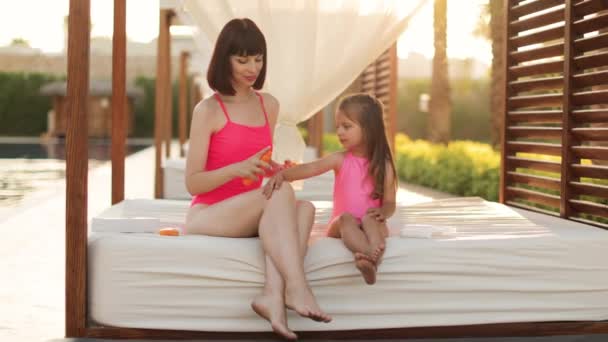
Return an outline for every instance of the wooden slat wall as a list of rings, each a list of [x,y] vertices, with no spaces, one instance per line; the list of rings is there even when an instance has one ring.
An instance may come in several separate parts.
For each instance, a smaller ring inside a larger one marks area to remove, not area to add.
[[[397,49],[395,43],[364,70],[360,76],[361,82],[361,92],[367,92],[373,94],[383,102],[385,109],[385,115],[384,120],[389,142],[393,147],[396,130],[396,123],[397,75]]]
[[[608,87],[608,2],[601,0],[536,0],[532,1],[508,0],[506,4],[506,81],[505,124],[503,128],[501,202],[545,212],[551,212],[562,217],[608,228],[608,145]]]

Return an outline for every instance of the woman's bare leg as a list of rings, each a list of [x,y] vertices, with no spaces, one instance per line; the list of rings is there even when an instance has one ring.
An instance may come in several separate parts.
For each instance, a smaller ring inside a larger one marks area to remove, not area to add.
[[[327,322],[331,321],[331,317],[322,311],[318,305],[305,277],[303,266],[303,260],[300,256],[300,249],[298,245],[297,227],[295,211],[295,197],[293,189],[289,183],[284,183],[273,195],[269,200],[260,220],[260,233],[265,251],[285,281],[285,304],[293,309],[302,316],[308,317],[314,320]],[[280,230],[274,227],[281,227]]]
[[[341,237],[344,244],[355,256],[355,264],[361,273],[366,283],[371,284],[375,283],[376,273],[376,268],[371,255],[372,251],[370,242],[356,219],[351,215],[347,213],[343,214],[331,223],[327,234],[332,237]]]
[[[232,237],[247,237],[259,234],[264,251],[271,259],[285,281],[285,303],[296,310],[300,315],[327,322],[331,320],[330,316],[326,314],[320,309],[306,280],[299,251],[295,210],[295,197],[292,186],[287,183],[273,193],[271,198],[267,201],[260,188],[228,199],[219,203],[206,207],[195,206],[189,210],[186,222],[186,229],[188,233]]]
[[[265,257],[266,270],[265,275],[266,279],[263,293],[255,297],[252,303],[252,307],[255,312],[269,321],[275,332],[288,339],[297,339],[296,334],[288,328],[286,316],[284,297],[284,281],[269,256]],[[315,208],[310,202],[304,201],[297,201],[296,208],[298,234],[301,257],[303,259],[306,253],[310,234],[314,221]]]

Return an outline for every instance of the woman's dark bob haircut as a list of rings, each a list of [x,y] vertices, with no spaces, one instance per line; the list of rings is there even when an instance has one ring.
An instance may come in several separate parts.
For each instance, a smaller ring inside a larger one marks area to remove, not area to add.
[[[242,19],[234,19],[228,22],[223,28],[218,37],[208,69],[207,76],[207,80],[210,88],[224,95],[235,95],[235,91],[231,83],[232,77],[232,70],[230,62],[230,56],[234,55],[243,56],[250,56],[263,55],[263,66],[260,73],[253,86],[254,89],[259,90],[263,87],[265,80],[267,64],[267,53],[266,42],[263,34],[254,22],[246,17]]]

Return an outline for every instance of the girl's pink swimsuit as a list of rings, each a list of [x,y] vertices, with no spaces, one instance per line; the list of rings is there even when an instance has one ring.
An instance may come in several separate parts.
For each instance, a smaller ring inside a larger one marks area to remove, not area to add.
[[[349,152],[346,153],[341,166],[335,177],[333,200],[333,212],[331,221],[345,212],[349,213],[359,220],[364,216],[369,208],[381,206],[381,199],[371,199],[371,195],[374,189],[373,183],[369,175],[369,162],[366,158],[354,156]]]
[[[209,171],[221,168],[226,166],[246,159],[268,146],[272,146],[272,140],[270,127],[262,96],[256,93],[260,100],[261,105],[265,118],[265,125],[261,126],[249,126],[235,123],[231,121],[225,106],[218,94],[213,94],[219,103],[226,117],[227,122],[223,128],[211,135],[209,145],[207,159],[204,170]],[[248,185],[243,184],[242,178],[237,177],[218,187],[210,191],[196,195],[192,198],[191,206],[200,203],[210,205],[219,202],[236,195],[259,188],[263,182],[261,178]]]

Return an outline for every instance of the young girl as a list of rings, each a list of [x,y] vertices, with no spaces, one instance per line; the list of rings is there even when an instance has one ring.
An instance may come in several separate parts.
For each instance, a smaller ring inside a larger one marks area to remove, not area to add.
[[[295,166],[277,173],[264,187],[264,194],[269,198],[275,190],[281,188],[281,182],[309,178],[333,169],[335,173],[335,180],[333,198],[334,203],[332,218],[329,224],[327,236],[341,238],[348,249],[353,252],[356,265],[367,284],[374,284],[376,279],[376,271],[385,249],[385,239],[389,235],[385,220],[394,213],[397,184],[395,167],[385,131],[383,120],[383,107],[380,101],[371,95],[365,94],[355,94],[346,97],[341,101],[335,115],[337,135],[345,151],[332,154],[316,161]]]

